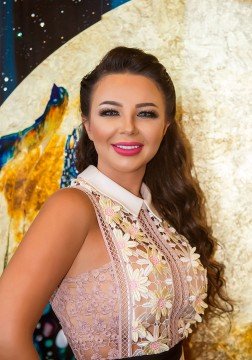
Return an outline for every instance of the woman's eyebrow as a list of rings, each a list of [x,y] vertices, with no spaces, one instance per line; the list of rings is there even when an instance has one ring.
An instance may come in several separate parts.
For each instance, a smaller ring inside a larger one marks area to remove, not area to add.
[[[158,107],[156,104],[149,102],[145,103],[140,103],[136,105],[136,109],[137,108],[148,106],[151,106]]]
[[[101,103],[100,102],[99,106],[102,105],[106,105],[104,104],[111,105],[115,105],[120,107],[124,106],[120,103],[115,101],[105,101]],[[159,107],[156,104],[149,102],[145,103],[140,103],[136,105],[136,109],[137,108],[148,106]]]

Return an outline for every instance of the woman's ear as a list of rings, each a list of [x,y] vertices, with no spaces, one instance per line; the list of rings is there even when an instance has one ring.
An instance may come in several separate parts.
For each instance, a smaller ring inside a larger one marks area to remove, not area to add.
[[[83,126],[85,129],[90,140],[93,141],[92,136],[91,130],[90,127],[90,121],[87,119],[88,118],[82,115],[82,122]]]

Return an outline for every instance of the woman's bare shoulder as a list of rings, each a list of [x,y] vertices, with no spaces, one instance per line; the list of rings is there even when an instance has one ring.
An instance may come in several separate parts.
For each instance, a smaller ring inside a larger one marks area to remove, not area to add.
[[[85,215],[88,216],[93,215],[94,209],[91,201],[88,195],[83,191],[77,188],[64,188],[58,190],[49,197],[43,206],[41,210],[48,209],[52,211],[57,210],[62,211],[62,210],[69,214],[75,212],[75,213],[81,211],[80,215],[83,215],[82,211],[85,211]]]
[[[53,195],[51,195],[42,207],[37,216],[31,225],[0,279],[0,320],[7,324],[11,333],[18,329],[33,329],[52,293],[69,270],[82,246],[87,236],[94,217],[94,209],[88,195],[78,189],[68,188],[56,191]],[[15,299],[19,299],[18,303]]]

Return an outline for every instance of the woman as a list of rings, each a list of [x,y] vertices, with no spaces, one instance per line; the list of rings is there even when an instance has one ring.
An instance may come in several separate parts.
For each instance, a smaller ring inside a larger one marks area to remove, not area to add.
[[[217,312],[232,312],[233,306],[224,291],[223,266],[213,259],[216,244],[205,221],[202,193],[191,175],[190,162],[175,119],[176,103],[174,86],[163,65],[153,56],[135,48],[117,47],[108,52],[97,67],[83,78],[80,91],[83,132],[77,147],[77,167],[80,173],[78,177],[69,188],[57,191],[44,205],[3,274],[0,284],[0,320],[2,324],[0,338],[0,359],[16,359],[18,349],[18,359],[38,359],[32,344],[32,333],[49,298],[77,359],[119,359],[123,358],[160,359],[182,359],[182,341],[192,330],[192,325],[202,321],[202,315]]]

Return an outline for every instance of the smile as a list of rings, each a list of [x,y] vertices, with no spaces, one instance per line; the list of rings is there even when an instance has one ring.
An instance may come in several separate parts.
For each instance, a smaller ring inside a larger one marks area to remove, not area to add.
[[[141,152],[143,145],[116,145],[112,144],[113,147],[116,152],[121,155],[126,156],[130,156],[135,155]]]
[[[140,146],[141,145],[137,146],[139,145],[132,146],[118,145],[113,145],[119,148],[126,149],[130,149],[139,148]]]

